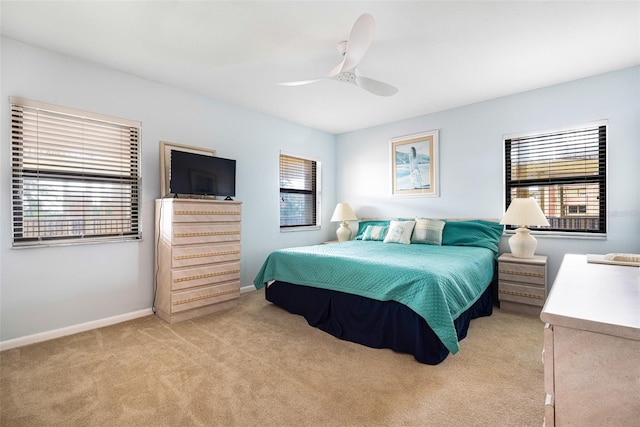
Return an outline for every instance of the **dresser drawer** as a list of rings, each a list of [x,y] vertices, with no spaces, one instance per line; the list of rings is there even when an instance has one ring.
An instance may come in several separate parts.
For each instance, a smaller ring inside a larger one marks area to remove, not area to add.
[[[541,286],[529,286],[518,283],[513,283],[502,280],[502,275],[499,284],[499,299],[502,300],[538,306],[542,307],[544,305],[545,295],[545,288]]]
[[[240,242],[233,242],[231,243],[211,244],[207,245],[187,246],[175,246],[172,251],[172,268],[184,267],[207,264],[234,261],[240,260]]]
[[[215,284],[220,282],[240,279],[240,262],[232,262],[226,263],[175,270],[171,270],[171,287],[172,291],[206,285]]]
[[[546,279],[545,275],[546,271],[546,266],[530,265],[505,262],[499,262],[499,277],[505,281],[520,282],[540,285],[544,287],[546,283]]]
[[[241,224],[237,222],[235,223],[205,224],[191,225],[185,224],[175,225],[173,228],[173,245],[180,245],[210,243],[240,241],[241,235]]]
[[[172,292],[171,297],[171,314],[218,303],[239,298],[240,290],[239,282],[231,282],[222,284],[203,287],[191,290]]]
[[[552,395],[547,394],[546,396],[544,410],[544,416],[543,427],[555,427],[555,404],[554,399]]]
[[[232,203],[228,204],[221,203],[219,204],[206,204],[190,202],[173,203],[173,223],[181,223],[185,222],[190,223],[213,222],[240,221],[241,215],[241,205]]]
[[[544,329],[544,348],[543,355],[544,377],[544,389],[547,394],[553,396],[555,392],[554,381],[554,342],[553,327],[547,323]]]

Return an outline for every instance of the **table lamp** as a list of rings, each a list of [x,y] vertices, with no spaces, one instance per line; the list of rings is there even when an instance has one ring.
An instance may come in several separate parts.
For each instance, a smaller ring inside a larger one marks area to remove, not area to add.
[[[342,221],[342,222],[336,232],[337,236],[339,242],[347,241],[350,240],[352,232],[345,221],[357,221],[358,219],[349,204],[345,203],[339,203],[336,207],[333,214],[331,218],[331,222],[337,222]]]
[[[514,235],[508,240],[512,255],[517,258],[533,258],[537,244],[537,240],[530,233],[529,226],[548,226],[550,225],[543,212],[534,198],[530,197],[526,198],[516,198],[512,199],[511,203],[499,224],[518,226]]]

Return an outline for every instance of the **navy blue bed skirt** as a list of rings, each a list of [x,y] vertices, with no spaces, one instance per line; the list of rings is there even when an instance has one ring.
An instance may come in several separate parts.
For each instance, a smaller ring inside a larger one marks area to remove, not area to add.
[[[265,289],[265,299],[292,313],[304,316],[308,323],[338,338],[374,348],[387,348],[403,353],[413,354],[416,360],[422,363],[433,365],[440,363],[448,356],[449,352],[424,319],[403,304],[393,301],[380,301],[351,294],[276,281]],[[479,299],[454,321],[459,341],[465,338],[471,319],[492,314],[492,286],[489,286]]]

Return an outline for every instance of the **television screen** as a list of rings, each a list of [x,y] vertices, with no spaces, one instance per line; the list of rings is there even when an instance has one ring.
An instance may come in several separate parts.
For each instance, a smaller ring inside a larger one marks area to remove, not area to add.
[[[172,150],[171,155],[170,184],[170,192],[176,194],[202,195],[215,196],[235,197],[235,181],[236,161],[222,158],[180,151]]]

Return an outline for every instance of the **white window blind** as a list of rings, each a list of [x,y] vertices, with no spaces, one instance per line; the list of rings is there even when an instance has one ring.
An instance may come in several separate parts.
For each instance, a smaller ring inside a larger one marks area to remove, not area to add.
[[[318,174],[318,162],[308,159],[282,154],[280,154],[280,228],[287,228],[317,226],[318,222],[317,210],[318,202],[318,188],[317,184]]]
[[[139,122],[75,110],[11,96],[12,190],[13,246],[30,246],[110,240],[129,240],[141,238],[140,221],[141,182],[139,156]]]
[[[534,134],[505,139],[505,157],[506,209],[515,197],[531,197],[535,198],[550,222],[550,226],[542,229],[554,232],[606,234],[606,158],[607,124],[603,122],[572,129]]]

